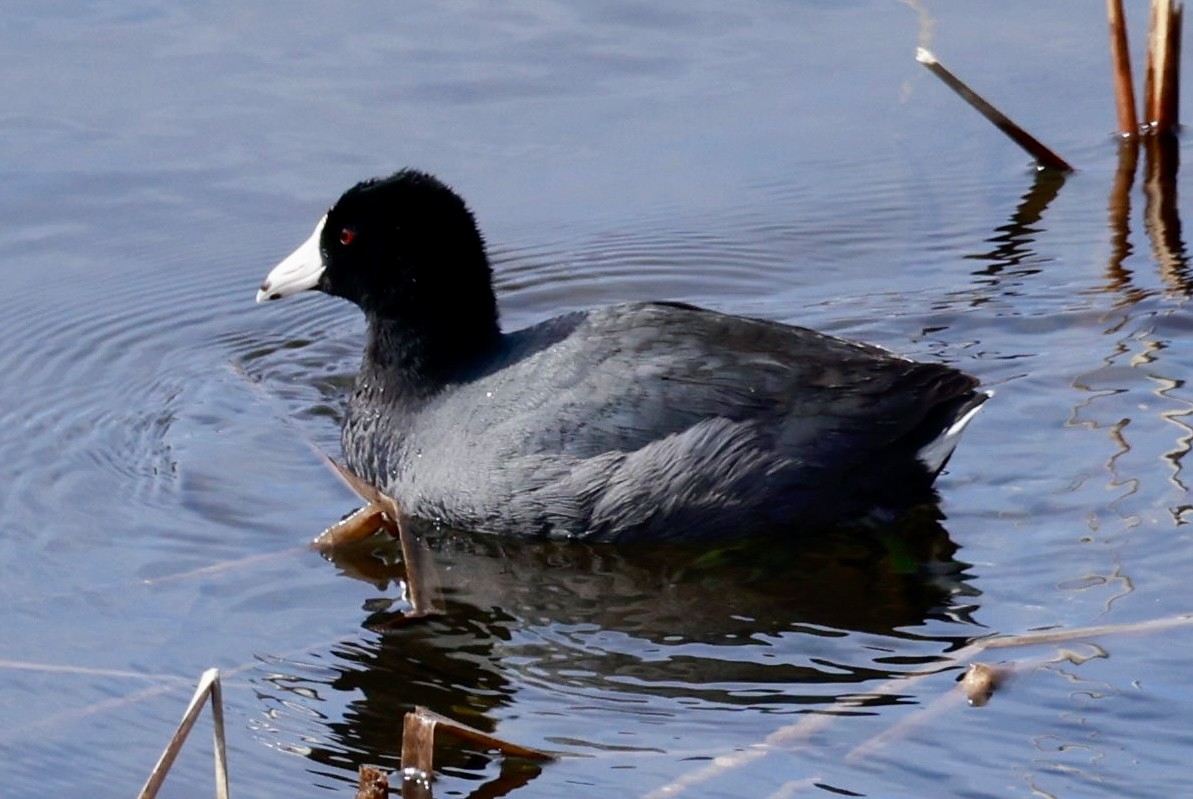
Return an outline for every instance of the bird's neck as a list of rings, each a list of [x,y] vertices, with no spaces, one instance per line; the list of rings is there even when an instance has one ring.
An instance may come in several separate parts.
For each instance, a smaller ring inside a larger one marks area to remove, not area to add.
[[[501,334],[495,314],[478,318],[465,313],[453,313],[442,319],[423,319],[419,324],[381,317],[369,318],[365,348],[357,388],[369,387],[386,393],[391,400],[413,400],[429,397],[451,382],[467,379],[500,344]]]

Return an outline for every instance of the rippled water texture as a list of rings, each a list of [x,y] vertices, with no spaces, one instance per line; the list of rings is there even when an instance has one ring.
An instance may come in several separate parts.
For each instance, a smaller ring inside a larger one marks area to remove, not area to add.
[[[19,2],[5,9],[0,35],[0,597],[0,740],[6,796],[135,795],[205,668],[223,670],[233,793],[245,796],[351,796],[360,763],[397,768],[402,716],[416,704],[561,758],[537,767],[448,742],[437,752],[437,796],[1182,796],[1192,738],[1187,629],[1106,635],[982,655],[1019,664],[1016,676],[983,709],[950,700],[959,669],[949,655],[982,636],[1148,621],[1193,611],[1188,499],[1193,325],[1179,191],[1134,184],[1114,195],[1118,167],[1103,8],[1059,3],[923,2],[939,57],[1080,168],[1064,181],[1036,176],[1023,156],[913,61],[922,17],[896,0],[711,3],[193,3],[123,0],[92,4]],[[940,481],[941,512],[872,538],[838,534],[792,550],[626,552],[433,534],[447,616],[385,633],[372,629],[405,607],[403,573],[390,549],[319,558],[305,542],[357,504],[315,453],[337,453],[342,396],[358,362],[362,322],[352,307],[317,295],[259,308],[255,286],[348,184],[406,165],[434,170],[469,199],[489,239],[507,327],[598,303],[663,296],[816,327],[968,369],[996,391]],[[210,730],[203,719],[166,784],[172,796],[210,796]],[[1140,53],[1144,18],[1130,19]]]

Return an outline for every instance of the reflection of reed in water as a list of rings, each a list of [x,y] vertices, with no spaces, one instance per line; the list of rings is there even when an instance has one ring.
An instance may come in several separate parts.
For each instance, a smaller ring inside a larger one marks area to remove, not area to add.
[[[1055,170],[1038,170],[1034,173],[1032,186],[1022,197],[1009,221],[995,229],[996,235],[985,240],[996,246],[985,252],[970,254],[965,258],[989,262],[988,266],[976,273],[994,278],[990,283],[997,283],[1000,275],[1007,271],[1016,276],[1036,273],[1040,268],[1023,266],[1038,255],[1033,247],[1036,236],[1040,231],[1038,225],[1048,207],[1058,195],[1065,182],[1066,173]]]
[[[1177,199],[1179,163],[1179,69],[1183,7],[1168,0],[1155,0],[1152,4],[1140,125],[1136,111],[1126,30],[1121,0],[1107,0],[1120,137],[1118,164],[1108,203],[1111,252],[1107,268],[1109,289],[1121,295],[1120,307],[1135,305],[1150,296],[1148,291],[1134,285],[1132,272],[1124,264],[1131,255],[1131,194],[1142,148],[1145,158],[1141,184],[1145,199],[1143,223],[1162,283],[1178,298],[1188,297],[1192,288]],[[1144,370],[1152,395],[1170,406],[1155,415],[1180,430],[1174,445],[1161,456],[1171,467],[1170,482],[1183,494],[1189,488],[1181,476],[1183,460],[1193,444],[1193,403],[1177,395],[1185,378],[1159,373],[1165,353],[1176,334],[1165,335],[1171,308],[1137,319],[1118,341],[1113,354],[1104,359],[1104,366],[1078,377],[1073,385],[1096,394],[1075,407],[1072,421],[1078,421],[1096,398],[1126,391],[1119,361],[1127,356],[1131,370]],[[1109,506],[1129,520],[1135,519],[1123,502],[1140,490],[1140,477],[1127,476],[1132,445],[1128,432],[1129,415],[1108,425],[1116,450],[1104,464],[1114,484],[1127,490]],[[1184,504],[1170,510],[1179,524]],[[1124,325],[1116,322],[1107,332],[1119,333]],[[1155,401],[1136,403],[1139,408],[1149,407]]]
[[[1175,442],[1161,456],[1170,467],[1169,481],[1183,494],[1188,487],[1181,475],[1184,459],[1193,444],[1193,403],[1178,394],[1185,384],[1184,369],[1169,356],[1170,343],[1181,338],[1181,330],[1167,331],[1174,321],[1171,307],[1163,306],[1158,309],[1116,320],[1105,332],[1117,337],[1114,349],[1097,368],[1077,376],[1072,385],[1093,395],[1075,406],[1070,422],[1108,431],[1115,450],[1104,463],[1112,484],[1125,492],[1108,506],[1130,521],[1136,517],[1124,501],[1139,493],[1145,469],[1132,464],[1132,451],[1151,430],[1145,427],[1133,436],[1128,428],[1135,413],[1141,410],[1179,428]],[[1108,201],[1111,250],[1107,268],[1107,287],[1121,297],[1117,307],[1129,308],[1145,301],[1153,293],[1136,285],[1132,271],[1124,264],[1134,251],[1131,241],[1131,195],[1142,149],[1145,157],[1142,179],[1144,197],[1143,224],[1162,283],[1177,298],[1189,297],[1193,288],[1177,202],[1179,155],[1176,133],[1171,130],[1127,137],[1119,143],[1118,165]],[[1150,398],[1130,403],[1115,403],[1112,421],[1098,423],[1090,412],[1095,401],[1129,392],[1139,373],[1143,373]],[[1158,398],[1165,408],[1152,409]],[[1129,407],[1130,415],[1119,415]]]
[[[1177,203],[1177,175],[1179,167],[1179,152],[1177,139],[1174,133],[1161,133],[1146,139],[1146,165],[1143,185],[1146,199],[1145,212],[1145,225],[1162,278],[1172,290],[1187,296],[1190,292],[1188,261],[1181,235],[1181,225]]]
[[[1181,375],[1186,370],[1171,347],[1173,333],[1168,331],[1169,314],[1129,319],[1135,324],[1127,325],[1118,320],[1105,332],[1115,335],[1112,353],[1103,357],[1100,366],[1075,376],[1072,385],[1087,396],[1075,405],[1067,424],[1105,432],[1114,448],[1101,466],[1109,481],[1103,488],[1119,489],[1120,494],[1105,505],[1133,528],[1143,515],[1164,504],[1164,486],[1155,484],[1147,491],[1148,477],[1155,474],[1154,459],[1158,457],[1166,464],[1172,497],[1170,512],[1179,524],[1188,485],[1182,474],[1183,462],[1193,444],[1193,402],[1180,395],[1186,384]],[[1174,425],[1178,431],[1174,440],[1168,425]],[[1163,421],[1161,426],[1147,419]]]
[[[1144,103],[1144,124],[1135,129],[1129,64],[1124,43],[1116,54],[1116,91],[1118,99],[1121,140],[1117,171],[1108,202],[1111,253],[1107,268],[1109,287],[1123,297],[1122,306],[1134,305],[1147,297],[1148,292],[1134,285],[1132,272],[1124,264],[1133,251],[1131,244],[1131,193],[1139,166],[1139,149],[1145,151],[1141,185],[1144,196],[1143,224],[1162,283],[1177,297],[1188,297],[1193,291],[1178,205],[1179,150],[1177,116],[1179,97],[1176,68],[1179,62],[1181,8],[1173,9],[1170,3],[1157,2],[1153,10]],[[1149,315],[1144,333],[1137,324],[1120,340],[1114,355],[1107,357],[1105,366],[1079,378],[1074,385],[1095,390],[1101,371],[1114,369],[1116,361],[1129,354],[1131,368],[1146,370],[1152,394],[1173,407],[1158,412],[1158,417],[1180,429],[1175,444],[1161,456],[1171,465],[1170,481],[1183,493],[1188,489],[1181,475],[1183,460],[1193,444],[1193,404],[1176,394],[1184,385],[1184,377],[1161,374],[1158,370],[1172,337],[1163,334],[1171,312],[1167,310]],[[1138,479],[1123,477],[1120,466],[1132,449],[1126,430],[1131,418],[1123,418],[1111,427],[1117,450],[1105,463],[1115,485],[1128,486],[1126,497],[1138,491]],[[1075,418],[1088,402],[1075,408]],[[1114,392],[1123,391],[1119,378]],[[1179,507],[1172,512],[1178,517],[1182,512]],[[1112,36],[1116,34],[1112,12]]]
[[[1132,272],[1124,264],[1133,252],[1130,237],[1129,221],[1131,206],[1131,192],[1137,170],[1139,149],[1137,140],[1125,139],[1119,142],[1118,164],[1110,193],[1108,205],[1110,218],[1109,227],[1111,234],[1111,253],[1107,269],[1109,289],[1123,295],[1127,304],[1133,304],[1145,296],[1144,292],[1132,286]]]
[[[1110,287],[1123,294],[1126,302],[1136,302],[1147,294],[1132,285],[1132,273],[1123,263],[1134,252],[1130,242],[1131,192],[1138,166],[1140,148],[1144,149],[1143,191],[1145,198],[1144,225],[1161,278],[1168,288],[1181,296],[1189,296],[1193,289],[1189,271],[1189,261],[1182,235],[1177,196],[1179,164],[1179,142],[1173,133],[1134,137],[1120,141],[1118,167],[1108,202],[1110,216],[1111,254],[1107,269]]]

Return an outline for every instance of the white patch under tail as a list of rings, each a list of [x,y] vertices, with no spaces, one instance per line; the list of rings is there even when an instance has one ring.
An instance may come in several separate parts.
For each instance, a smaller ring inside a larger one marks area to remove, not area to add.
[[[938,436],[920,449],[917,453],[917,459],[923,464],[930,474],[934,475],[941,471],[956,447],[965,428],[992,395],[992,391],[979,393],[974,404],[968,408],[947,428]]]

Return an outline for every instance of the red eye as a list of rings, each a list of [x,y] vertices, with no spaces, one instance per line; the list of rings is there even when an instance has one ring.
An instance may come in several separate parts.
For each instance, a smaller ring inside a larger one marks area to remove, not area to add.
[[[345,227],[340,231],[340,243],[345,246],[350,245],[356,237],[356,232],[353,228]]]

